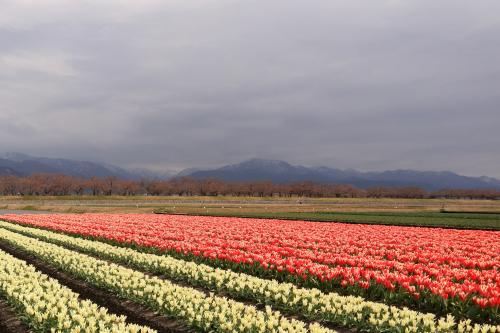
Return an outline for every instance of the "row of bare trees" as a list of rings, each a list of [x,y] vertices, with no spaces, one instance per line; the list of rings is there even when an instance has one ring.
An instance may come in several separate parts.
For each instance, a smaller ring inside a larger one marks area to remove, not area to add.
[[[116,177],[99,178],[95,177],[88,179],[83,179],[61,174],[35,174],[25,177],[18,177],[10,175],[0,177],[0,194],[5,195],[36,195],[40,196],[49,195],[59,196],[66,195],[82,195],[86,194],[97,195],[132,195],[145,194],[143,187],[140,182],[129,180],[123,180]]]
[[[0,195],[35,195],[39,196],[50,195],[58,196],[67,195],[143,195],[218,196],[223,195],[267,197],[271,196],[288,197],[338,197],[357,198],[361,197],[380,198],[459,198],[482,199],[500,199],[500,190],[486,189],[446,189],[430,192],[418,187],[373,187],[366,189],[357,188],[351,185],[341,184],[326,184],[304,181],[287,184],[274,183],[270,181],[229,182],[211,178],[200,180],[187,177],[168,180],[126,180],[115,177],[82,179],[62,174],[35,174],[27,177],[18,177],[10,175],[0,177]]]

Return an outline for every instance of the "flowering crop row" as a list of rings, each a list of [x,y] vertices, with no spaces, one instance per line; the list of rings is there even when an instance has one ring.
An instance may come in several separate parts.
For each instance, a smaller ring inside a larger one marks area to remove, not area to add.
[[[0,250],[0,296],[14,306],[34,332],[50,332],[55,330],[62,333],[97,332],[119,333],[152,333],[157,332],[149,328],[127,324],[124,317],[108,314],[107,309],[98,306],[88,300],[82,301],[78,299],[78,295],[60,284],[55,280],[39,272],[24,262]]]
[[[316,289],[309,289],[299,288],[289,283],[281,283],[227,270],[215,269],[209,266],[181,260],[170,257],[142,253],[129,248],[118,247],[103,243],[73,237],[44,230],[25,227],[0,221],[0,227],[4,228],[46,241],[72,248],[120,263],[130,264],[150,272],[163,274],[170,278],[181,279],[185,282],[228,293],[234,297],[241,297],[272,305],[290,312],[302,314],[313,320],[327,321],[341,325],[354,326],[376,332],[448,332],[452,331],[467,332],[486,329],[492,332],[496,331],[500,332],[500,327],[491,327],[487,325],[471,325],[469,320],[456,323],[450,315],[445,319],[437,320],[433,314],[424,314],[406,309],[400,309],[383,304],[366,301],[359,297],[343,296],[333,293],[325,294]]]
[[[48,243],[0,228],[0,239],[47,262],[63,271],[81,278],[95,286],[114,292],[122,297],[142,304],[158,312],[184,321],[189,325],[204,331],[233,332],[276,332],[303,333],[307,332],[318,333],[334,332],[315,323],[308,326],[304,323],[293,319],[289,320],[269,307],[264,311],[259,311],[254,307],[213,295],[207,297],[204,293],[188,287],[182,287],[156,277],[149,277],[143,273],[72,251],[56,245]]]
[[[441,314],[450,313],[486,321],[497,315],[500,302],[500,232],[366,225],[230,218],[179,216],[84,214],[71,215],[5,216],[1,218],[15,222],[77,234],[170,251],[185,255],[194,255],[219,264],[232,263],[230,267],[252,273],[258,265],[256,274],[310,285],[314,284],[323,290],[345,290],[349,293],[363,295],[368,298],[404,305],[416,305],[419,309]]]

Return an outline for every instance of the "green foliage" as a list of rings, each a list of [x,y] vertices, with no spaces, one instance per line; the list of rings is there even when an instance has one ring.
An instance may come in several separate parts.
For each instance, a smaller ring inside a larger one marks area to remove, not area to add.
[[[32,205],[28,205],[26,206],[25,206],[19,209],[27,211],[34,211],[38,209],[34,206]]]
[[[490,214],[477,213],[419,212],[411,213],[407,212],[403,213],[394,212],[342,212],[320,211],[318,212],[248,212],[240,213],[236,212],[220,213],[197,213],[192,215],[209,215],[241,217],[285,219],[296,220],[302,220],[324,222],[339,222],[350,223],[413,226],[451,228],[467,229],[500,230],[500,214],[488,213]],[[156,213],[170,213],[172,212],[157,209]]]

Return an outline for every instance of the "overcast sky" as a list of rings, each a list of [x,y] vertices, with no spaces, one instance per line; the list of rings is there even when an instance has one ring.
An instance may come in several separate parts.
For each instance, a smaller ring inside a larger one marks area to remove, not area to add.
[[[176,169],[198,166],[209,167],[238,162],[253,157],[283,159],[294,164],[375,170],[406,168],[421,170],[450,170],[467,175],[500,176],[500,1],[423,0],[361,1],[312,0],[254,1],[199,0],[81,1],[8,1],[0,0],[0,152],[16,151],[36,155],[108,162],[122,166]]]

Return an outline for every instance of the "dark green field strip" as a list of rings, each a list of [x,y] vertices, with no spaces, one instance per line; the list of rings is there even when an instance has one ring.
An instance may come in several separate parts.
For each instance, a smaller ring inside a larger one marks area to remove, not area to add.
[[[184,214],[188,215],[216,216],[229,217],[241,217],[271,219],[301,220],[323,222],[336,222],[366,224],[375,224],[405,226],[432,227],[466,229],[493,230],[500,230],[500,214],[453,213],[363,213],[313,212],[246,212],[242,213],[234,212],[210,212],[208,213],[202,213]],[[156,213],[169,214],[173,212],[166,210],[157,210]]]
[[[317,214],[328,215],[341,215],[364,216],[385,216],[416,217],[440,219],[445,219],[449,218],[454,219],[482,219],[490,219],[500,221],[500,213],[464,212],[450,212],[446,211],[440,212],[347,212],[318,211]]]

